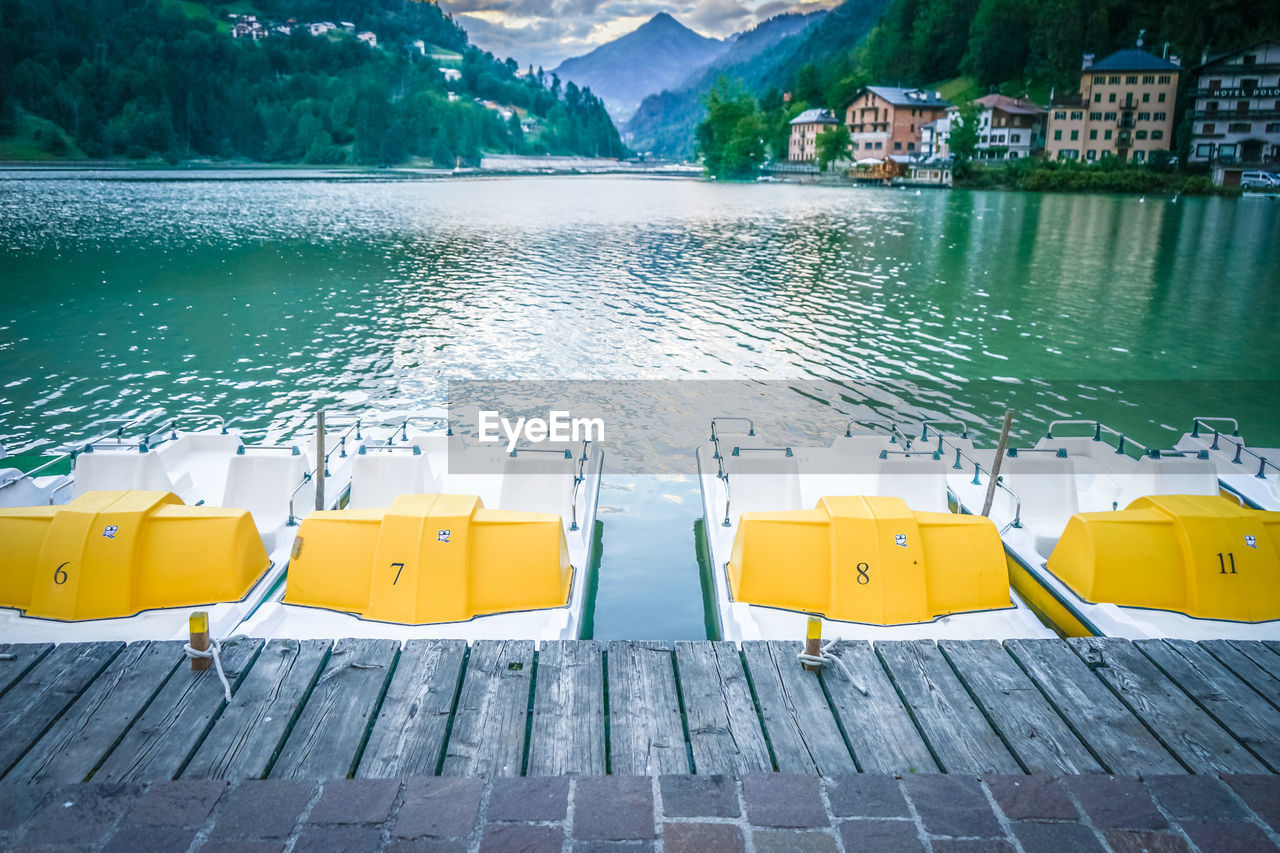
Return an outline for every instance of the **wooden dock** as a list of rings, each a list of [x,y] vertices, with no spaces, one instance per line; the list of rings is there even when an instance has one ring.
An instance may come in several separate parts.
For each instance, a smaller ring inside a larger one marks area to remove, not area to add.
[[[342,640],[333,642],[237,639],[224,643],[222,655],[235,697],[227,704],[215,672],[192,673],[176,642],[0,645],[0,781],[7,783],[279,778],[320,780],[349,777],[732,774],[775,771],[829,776],[845,773],[1255,774],[1280,772],[1280,644],[1274,642],[1069,640],[842,643],[836,649],[865,694],[836,667],[806,673],[795,659],[800,643],[614,642],[509,642]]]

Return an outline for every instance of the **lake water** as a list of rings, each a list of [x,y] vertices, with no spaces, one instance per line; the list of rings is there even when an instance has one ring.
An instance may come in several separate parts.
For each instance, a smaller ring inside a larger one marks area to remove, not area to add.
[[[1051,417],[1102,417],[1150,444],[1168,443],[1198,414],[1238,414],[1250,442],[1279,444],[1280,205],[1263,200],[1185,199],[832,188],[613,177],[423,180],[206,172],[172,180],[145,173],[18,170],[0,173],[0,275],[6,297],[0,312],[0,441],[12,451],[36,451],[44,439],[83,436],[104,418],[152,410],[219,413],[245,427],[278,429],[315,410],[388,411],[443,403],[448,379],[709,379],[808,380],[846,397],[864,381],[896,390],[871,406],[880,413],[950,414],[996,423],[1006,404],[1018,408],[1020,434],[1030,438]],[[614,475],[602,490],[603,550],[594,618],[596,638],[699,638],[706,633],[693,530],[701,507],[693,476]],[[670,436],[673,452],[687,452],[702,436]]]

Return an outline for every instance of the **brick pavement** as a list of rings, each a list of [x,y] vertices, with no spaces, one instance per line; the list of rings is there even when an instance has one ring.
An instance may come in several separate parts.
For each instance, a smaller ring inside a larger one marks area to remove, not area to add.
[[[863,775],[828,778],[760,773],[741,779],[701,776],[474,779],[342,780],[319,783],[286,780],[49,786],[0,785],[0,850],[107,851],[126,853],[293,853],[409,853],[415,851],[574,853],[589,851],[664,851],[668,853],[798,853],[1019,851],[1027,853],[1102,851],[1166,853],[1280,850],[1280,776],[1066,776],[1051,776]]]

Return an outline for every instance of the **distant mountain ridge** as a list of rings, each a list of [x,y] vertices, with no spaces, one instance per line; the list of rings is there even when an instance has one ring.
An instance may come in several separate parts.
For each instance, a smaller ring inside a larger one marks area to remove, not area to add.
[[[696,69],[705,65],[729,49],[729,41],[703,37],[663,11],[631,33],[600,46],[587,54],[566,60],[551,71],[561,78],[589,88],[603,101],[617,121],[629,117],[646,95],[677,85]]]

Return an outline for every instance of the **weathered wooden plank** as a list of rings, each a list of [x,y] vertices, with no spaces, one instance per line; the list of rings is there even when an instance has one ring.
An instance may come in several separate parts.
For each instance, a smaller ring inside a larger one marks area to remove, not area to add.
[[[671,647],[664,643],[627,641],[615,641],[608,644],[607,672],[609,704],[611,772],[616,775],[644,775],[691,772],[680,711]]]
[[[1280,656],[1270,651],[1263,643],[1243,641],[1209,640],[1200,642],[1200,646],[1206,649],[1234,673],[1275,706],[1280,708],[1280,662]]]
[[[1021,768],[967,692],[933,640],[897,642],[878,642],[875,648],[916,720],[943,771],[950,773],[1020,773]]]
[[[830,707],[817,674],[805,671],[796,657],[802,648],[801,642],[775,641],[752,641],[743,643],[743,651],[768,739],[779,771],[825,775],[856,772],[856,766]]]
[[[180,774],[184,778],[240,779],[262,777],[268,770],[284,739],[290,723],[295,719],[325,660],[332,643],[327,640],[271,640],[263,649],[235,693],[232,701],[218,718],[190,761]]]
[[[992,640],[964,641],[944,640],[939,645],[967,687],[1026,770],[1031,773],[1084,773],[1103,772],[1102,768],[1033,683],[999,643]]]
[[[215,670],[212,666],[209,670],[194,672],[181,668],[174,672],[94,773],[93,781],[152,781],[173,778],[181,769],[225,704],[224,692]],[[239,638],[221,643],[221,659],[233,692],[262,646],[262,640]]]
[[[1006,640],[1005,646],[1076,733],[1092,750],[1109,772],[1129,774],[1169,774],[1186,773],[1185,769],[1103,682],[1099,680],[1065,643],[1058,639]]]
[[[359,757],[358,753],[368,731],[399,647],[395,640],[341,639],[336,642],[325,665],[277,759],[268,774],[270,778],[319,779],[345,778],[353,771]]]
[[[2,695],[38,661],[42,658],[54,647],[52,643],[35,644],[3,643],[0,647],[0,695]]]
[[[381,778],[436,775],[440,761],[467,648],[464,640],[410,640],[403,648],[369,740],[356,772],[356,777]]]
[[[1265,772],[1265,767],[1192,701],[1128,640],[1095,638],[1073,638],[1067,641],[1098,676],[1108,684],[1147,725],[1182,763],[1197,773],[1237,772],[1252,773]]]
[[[773,764],[755,707],[737,646],[732,642],[683,641],[675,643],[675,655],[695,773],[742,775],[747,773],[773,771]]]
[[[70,643],[59,645],[37,663],[0,700],[0,775],[8,772],[26,750],[42,737],[49,725],[65,710],[124,647],[120,642],[104,643]]]
[[[857,684],[868,691],[865,695],[852,684],[839,665],[829,664],[823,668],[821,678],[837,714],[856,761],[863,772],[897,773],[918,772],[937,772],[939,768],[870,644],[862,641],[839,643],[832,649],[849,669]]]
[[[602,645],[593,641],[557,641],[543,643],[538,654],[527,775],[605,775],[606,765]]]
[[[1273,771],[1280,770],[1280,742],[1276,736],[1280,731],[1280,712],[1234,676],[1206,650],[1190,640],[1140,640],[1134,644],[1203,709]]]
[[[182,642],[135,642],[118,655],[4,778],[7,783],[70,783],[84,781],[140,714],[183,660]]]
[[[534,644],[530,641],[478,641],[472,646],[441,771],[442,775],[479,777],[518,776],[522,773],[528,708],[532,679]]]

